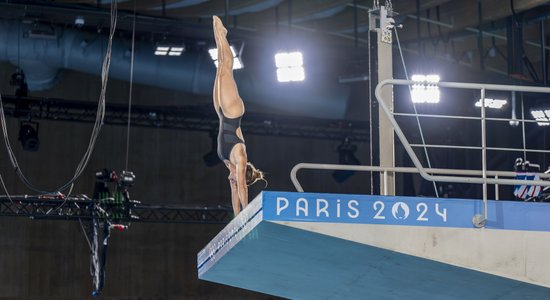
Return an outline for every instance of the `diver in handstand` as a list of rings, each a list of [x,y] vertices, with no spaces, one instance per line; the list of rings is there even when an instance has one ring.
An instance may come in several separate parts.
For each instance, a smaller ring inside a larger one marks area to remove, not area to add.
[[[230,183],[232,204],[233,209],[235,216],[248,205],[248,186],[260,180],[265,180],[263,172],[257,169],[248,161],[245,143],[241,128],[241,119],[245,111],[243,102],[239,95],[233,75],[233,55],[228,41],[226,37],[227,31],[222,22],[217,16],[213,16],[213,27],[216,44],[218,52],[218,66],[214,84],[213,99],[214,107],[218,115],[220,122],[218,136],[218,155],[228,168],[230,173],[228,177]]]

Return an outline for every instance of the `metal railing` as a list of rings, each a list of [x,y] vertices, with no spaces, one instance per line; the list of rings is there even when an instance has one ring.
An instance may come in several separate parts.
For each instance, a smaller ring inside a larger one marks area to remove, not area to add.
[[[316,163],[299,163],[292,168],[290,175],[291,180],[297,192],[304,192],[304,190],[298,179],[298,172],[303,169],[318,170],[340,170],[353,171],[376,172],[383,173],[382,191],[382,195],[388,195],[387,188],[387,181],[389,173],[404,173],[419,174],[420,172],[417,168],[411,167],[386,167],[376,166],[354,165],[324,164]],[[482,170],[453,169],[449,169],[427,168],[425,172],[432,174],[444,174],[466,176],[482,176]],[[509,171],[496,171],[488,170],[486,175],[492,177],[496,180],[506,177],[512,178],[516,177],[517,173]],[[499,184],[495,183],[495,199],[499,201]],[[550,179],[550,174],[541,173],[540,178]],[[527,182],[530,186],[533,181],[521,181],[524,186]],[[542,181],[548,184],[550,181]]]
[[[486,90],[499,91],[545,93],[550,94],[550,88],[523,86],[468,83],[444,82],[435,83],[438,87],[481,90],[481,113],[480,117],[432,115],[393,113],[387,106],[382,96],[382,88],[387,85],[408,85],[417,84],[417,82],[407,80],[389,79],[379,83],[375,90],[375,95],[380,107],[390,122],[395,132],[413,163],[415,168],[395,167],[360,166],[321,164],[312,164],[302,163],[295,166],[291,172],[291,179],[296,189],[302,193],[303,190],[297,179],[297,170],[304,169],[339,170],[383,172],[383,193],[387,195],[387,173],[418,173],[425,179],[429,181],[478,184],[483,184],[483,214],[474,216],[474,225],[478,227],[484,227],[487,219],[487,184],[495,184],[495,195],[498,199],[498,185],[509,185],[550,186],[550,181],[538,180],[532,180],[528,181],[509,178],[517,177],[515,172],[499,171],[493,171],[487,170],[487,151],[514,151],[546,153],[550,153],[548,150],[493,147],[487,147],[486,121],[511,121],[511,119],[486,117],[485,94]],[[477,120],[481,121],[481,147],[473,146],[436,145],[410,144],[393,115],[404,116]],[[422,147],[456,149],[462,149],[481,150],[482,164],[481,170],[435,169],[424,168],[412,147]],[[550,178],[550,174],[538,173],[539,178]],[[535,121],[522,119],[517,121],[526,123]]]

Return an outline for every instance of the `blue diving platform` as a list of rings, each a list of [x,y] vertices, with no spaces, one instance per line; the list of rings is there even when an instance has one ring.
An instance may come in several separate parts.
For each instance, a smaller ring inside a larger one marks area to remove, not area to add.
[[[486,228],[473,227],[472,217],[482,211],[482,202],[477,200],[384,196],[275,192],[262,192],[198,254],[198,275],[200,279],[292,299],[550,299],[550,204],[503,201],[489,201]]]

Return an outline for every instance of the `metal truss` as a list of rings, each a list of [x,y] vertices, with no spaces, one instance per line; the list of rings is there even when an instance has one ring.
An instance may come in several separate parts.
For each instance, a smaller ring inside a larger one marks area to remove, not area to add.
[[[190,207],[170,205],[147,205],[131,199],[128,190],[133,185],[135,178],[134,172],[126,171],[119,173],[105,169],[101,169],[95,173],[96,181],[93,195],[93,199],[85,195],[66,196],[60,193],[37,195],[0,196],[0,216],[25,217],[37,220],[69,220],[78,221],[90,248],[90,270],[92,278],[93,289],[92,293],[94,297],[100,294],[105,284],[105,268],[107,260],[108,243],[112,230],[126,231],[134,222],[155,223],[228,223],[231,218],[231,209],[219,206],[215,207]]]
[[[9,198],[5,196],[0,196],[0,217],[5,216],[10,216],[27,217],[33,219],[64,220],[90,220],[97,217],[94,213],[95,206],[99,202],[82,195],[73,197],[63,198],[56,195],[30,196],[24,195],[22,196],[12,196]],[[232,213],[231,209],[219,206],[215,207],[192,207],[182,206],[160,205],[134,204],[131,209],[133,218],[127,218],[120,220],[126,222],[161,223],[187,223],[220,224],[227,223],[231,220]]]
[[[284,116],[247,112],[242,121],[243,132],[249,134],[338,140],[342,140],[347,137],[354,141],[366,143],[369,139],[369,127],[368,122],[359,122],[344,120],[332,120],[311,118]],[[218,126],[218,118],[209,103],[208,105],[186,106],[146,106],[132,105],[131,120],[131,126],[187,130],[206,131],[217,134]],[[38,120],[49,120],[91,123],[95,122],[97,104],[92,102],[45,98],[18,97],[2,95],[6,116]],[[119,104],[107,104],[104,124],[117,125],[126,125],[128,120],[128,106]]]

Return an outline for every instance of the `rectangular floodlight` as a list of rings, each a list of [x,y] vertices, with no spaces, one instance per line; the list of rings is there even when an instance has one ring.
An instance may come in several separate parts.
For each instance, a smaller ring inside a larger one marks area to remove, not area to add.
[[[440,92],[439,88],[436,84],[440,79],[439,75],[435,75],[431,74],[429,75],[415,74],[411,76],[411,80],[416,83],[412,85],[411,94],[411,98],[413,103],[439,103],[440,99]]]
[[[301,52],[292,52],[290,53],[283,52],[275,54],[275,60],[276,66],[277,68],[294,67],[302,67],[303,65],[303,56]]]
[[[275,64],[277,68],[277,80],[280,82],[296,82],[305,80],[305,71],[303,67],[303,56],[301,52],[296,51],[294,52],[282,52],[275,54]]]
[[[538,125],[541,126],[549,126],[550,124],[550,110],[531,110],[531,113],[534,119],[536,120]]]
[[[412,85],[411,98],[413,103],[439,103],[440,99],[440,92],[438,86],[428,85],[422,85]]]
[[[411,80],[416,82],[427,83],[436,83],[440,81],[440,79],[439,75],[432,74],[428,75],[415,74],[411,76]]]
[[[305,75],[304,68],[302,67],[294,67],[292,68],[278,68],[277,71],[277,77],[279,82],[290,82],[295,81],[293,82],[301,81],[305,80]]]
[[[486,108],[501,109],[506,103],[507,105],[507,100],[499,99],[497,99],[485,98],[485,106]],[[475,103],[476,108],[477,107],[481,107],[481,99]]]
[[[157,45],[157,46],[154,53],[158,56],[181,56],[184,51],[185,51],[185,47],[183,46],[173,46],[161,45]]]

